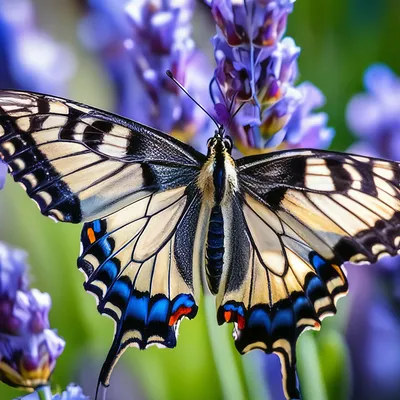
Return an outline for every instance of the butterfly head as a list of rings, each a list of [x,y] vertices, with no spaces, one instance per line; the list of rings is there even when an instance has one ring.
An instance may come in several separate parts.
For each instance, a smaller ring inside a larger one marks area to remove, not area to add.
[[[220,125],[218,129],[215,132],[214,136],[208,139],[207,143],[208,151],[208,155],[217,153],[221,154],[226,152],[229,154],[231,154],[233,146],[232,140],[230,136],[225,135],[225,129],[223,125]]]

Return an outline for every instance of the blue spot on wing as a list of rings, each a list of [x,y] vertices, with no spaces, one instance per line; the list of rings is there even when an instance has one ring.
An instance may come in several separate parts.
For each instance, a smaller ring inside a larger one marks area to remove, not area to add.
[[[163,297],[156,301],[155,301],[149,312],[148,319],[148,321],[153,322],[157,321],[160,322],[166,322],[169,314],[169,308],[170,302],[167,298]]]
[[[100,220],[96,220],[92,222],[92,224],[94,232],[98,233],[101,232],[101,227]]]
[[[262,308],[256,308],[251,312],[249,317],[248,320],[247,325],[249,329],[256,328],[263,328],[266,332],[270,333],[271,331],[271,321],[270,317],[266,311]]]

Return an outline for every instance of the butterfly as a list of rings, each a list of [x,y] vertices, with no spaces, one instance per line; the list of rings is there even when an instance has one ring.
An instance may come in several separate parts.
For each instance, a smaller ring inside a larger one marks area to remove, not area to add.
[[[385,256],[400,254],[400,163],[355,155],[309,149],[298,149],[232,159],[232,141],[221,126],[208,141],[207,156],[168,135],[145,125],[66,99],[28,92],[0,91],[0,153],[15,181],[21,184],[43,214],[61,222],[83,223],[78,266],[85,276],[84,288],[96,296],[98,311],[111,317],[116,326],[113,342],[100,373],[100,382],[107,387],[114,366],[126,348],[132,346],[144,349],[152,345],[171,348],[176,347],[178,327],[183,317],[194,319],[198,310],[199,295],[204,285],[216,298],[218,324],[234,323],[233,334],[237,350],[243,354],[254,349],[277,354],[281,361],[284,392],[288,399],[299,399],[295,370],[297,338],[306,329],[319,330],[323,318],[336,312],[336,301],[349,290],[343,263],[373,263]]]

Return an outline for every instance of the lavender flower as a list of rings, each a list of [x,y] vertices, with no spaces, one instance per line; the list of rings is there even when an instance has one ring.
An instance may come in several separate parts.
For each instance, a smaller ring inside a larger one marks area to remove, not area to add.
[[[55,42],[51,37],[36,28],[33,6],[31,0],[2,0],[0,10],[0,87],[29,90],[41,92],[48,92],[54,94],[61,94],[65,92],[67,80],[71,77],[75,69],[74,57],[68,48]],[[7,168],[0,160],[0,189],[4,186]],[[64,60],[61,64],[60,59]]]
[[[298,148],[302,147],[309,148],[325,148],[329,147],[335,133],[334,129],[327,127],[328,116],[325,112],[311,113],[316,109],[322,107],[325,103],[325,98],[320,90],[309,82],[305,82],[296,87],[301,95],[301,99],[300,103],[296,108],[286,126],[272,138],[268,145],[272,147],[275,136],[279,139],[279,135],[283,135],[282,144],[288,148]]]
[[[47,386],[42,387],[37,391],[22,397],[18,398],[18,400],[40,400],[44,399],[61,400],[89,400],[89,397],[84,395],[82,389],[78,385],[74,384],[69,384],[64,392],[60,394],[56,394],[52,396],[50,388]]]
[[[0,10],[0,88],[13,88],[43,92],[49,91],[53,94],[59,94],[65,92],[65,83],[73,73],[75,64],[72,54],[66,47],[57,43],[46,34],[36,28],[33,6],[31,0],[2,0]],[[63,62],[59,63],[61,58]]]
[[[26,263],[26,253],[21,250],[11,248],[1,242],[0,243],[0,309],[2,313],[9,308],[9,303],[15,301],[17,291],[26,291],[28,287],[28,281],[26,271],[27,268]],[[3,320],[0,320],[0,328],[1,330]]]
[[[35,289],[28,290],[26,273],[28,269],[25,262],[26,254],[20,250],[10,248],[3,243],[0,243],[0,380],[12,386],[31,388],[46,384],[55,366],[56,360],[63,351],[65,343],[49,326],[48,313],[51,306],[50,296]]]
[[[206,117],[194,104],[165,74],[167,69],[171,70],[177,79],[203,104],[207,103],[208,95],[208,84],[212,73],[206,58],[197,50],[190,36],[191,30],[190,23],[194,6],[194,0],[163,1],[125,0],[118,5],[104,0],[99,1],[90,1],[91,12],[83,22],[80,30],[82,39],[88,47],[98,52],[103,58],[117,85],[118,109],[119,113],[143,123],[165,131],[187,141],[208,122]],[[100,20],[102,33],[98,30]]]
[[[323,105],[324,99],[320,91],[308,82],[297,87],[293,86],[297,78],[297,61],[300,51],[291,37],[282,38],[286,27],[287,16],[292,11],[294,1],[277,1],[261,0],[245,1],[215,0],[207,2],[211,5],[212,12],[217,24],[217,34],[213,40],[217,65],[214,76],[215,82],[213,93],[217,103],[215,111],[223,123],[230,119],[225,116],[221,119],[222,115],[230,114],[239,106],[244,103],[243,108],[236,118],[231,129],[238,149],[245,154],[251,153],[263,148],[280,146],[284,148],[299,147],[305,145],[315,147],[326,147],[332,139],[333,130],[326,128],[327,117],[324,113],[310,114],[313,109]]]
[[[364,83],[367,93],[358,94],[352,98],[347,108],[347,119],[350,129],[355,133],[359,140],[351,149],[351,151],[358,151],[365,154],[374,155],[390,159],[396,160],[400,159],[400,142],[399,138],[400,126],[400,77],[396,76],[390,68],[382,64],[375,64],[368,68],[364,77]]]
[[[86,396],[83,393],[82,389],[78,386],[74,384],[69,384],[64,392],[60,395],[58,394],[53,397],[53,400],[87,400],[90,398]]]
[[[286,28],[287,15],[292,11],[294,0],[252,0],[248,1],[244,0],[239,1],[229,0],[205,0],[211,7],[213,16],[219,29],[219,33],[224,36],[228,44],[233,47],[234,46],[246,45],[251,43],[261,47],[274,46],[277,41],[280,40]]]
[[[349,326],[347,335],[353,362],[353,372],[363,384],[354,386],[354,398],[373,399],[378,397],[383,400],[395,398],[400,388],[399,360],[397,355],[400,350],[400,321],[398,309],[400,302],[400,257],[383,258],[372,268],[360,270],[356,267],[349,271],[351,282],[354,282],[353,293],[354,302],[357,301],[357,308],[351,311],[350,319],[356,322]],[[388,67],[382,64],[376,64],[369,67],[364,76],[365,93],[355,95],[347,106],[347,123],[358,139],[348,150],[357,153],[395,160],[400,160],[400,78]]]

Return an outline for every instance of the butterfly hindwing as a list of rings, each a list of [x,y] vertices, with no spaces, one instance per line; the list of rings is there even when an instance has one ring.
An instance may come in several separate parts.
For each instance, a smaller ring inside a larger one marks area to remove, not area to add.
[[[196,299],[199,293],[200,277],[197,255],[193,252],[196,236],[201,235],[202,223],[199,219],[201,205],[199,191],[191,185],[159,193],[146,195],[134,203],[107,217],[84,224],[82,232],[82,253],[78,260],[79,267],[86,275],[85,289],[95,295],[98,301],[98,311],[114,319],[116,326],[114,341],[101,373],[100,380],[107,385],[113,366],[127,346],[135,346],[143,350],[151,345],[170,348],[175,347],[179,322],[183,317],[192,318],[197,314]],[[182,254],[183,247],[186,253]]]
[[[235,220],[235,226],[226,242],[225,272],[217,299],[219,323],[233,322],[236,347],[242,354],[254,348],[276,353],[281,359],[286,398],[300,398],[296,385],[295,362],[295,346],[298,336],[306,329],[319,329],[323,318],[336,312],[336,301],[348,292],[348,284],[342,265],[346,261],[359,262],[375,262],[385,255],[395,255],[399,253],[400,193],[399,189],[400,171],[398,163],[330,152],[304,150],[249,157],[238,160],[237,165],[240,182],[240,191],[225,210],[224,220]]]
[[[186,145],[162,133],[132,121],[71,101],[50,96],[24,92],[0,91],[0,150],[3,160],[8,164],[11,174],[26,190],[29,195],[38,205],[42,213],[58,220],[75,223],[98,218],[121,208],[138,198],[143,191],[151,192],[184,185],[192,181],[198,172],[204,156]]]

